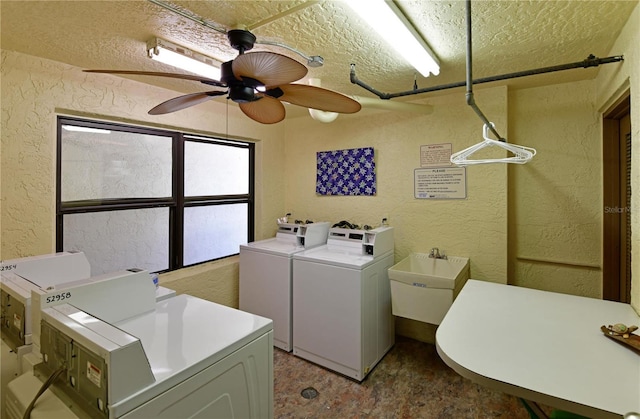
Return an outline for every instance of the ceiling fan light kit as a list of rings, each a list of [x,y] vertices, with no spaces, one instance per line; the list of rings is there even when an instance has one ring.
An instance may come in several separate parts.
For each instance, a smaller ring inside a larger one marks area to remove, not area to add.
[[[329,123],[335,121],[340,114],[336,112],[328,112],[310,108],[308,110],[311,117],[315,120],[324,123]],[[321,79],[317,78],[309,78],[309,85],[319,87],[321,86]]]
[[[431,74],[438,75],[440,70],[439,62],[435,54],[393,1],[377,0],[347,0],[347,4],[353,10],[402,56],[410,64],[426,78]]]
[[[147,53],[149,58],[205,77],[216,79],[220,78],[220,63],[212,58],[160,38],[153,38],[147,42]]]

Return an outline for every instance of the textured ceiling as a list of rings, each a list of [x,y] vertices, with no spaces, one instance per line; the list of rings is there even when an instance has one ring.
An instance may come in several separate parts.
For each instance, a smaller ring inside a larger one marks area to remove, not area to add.
[[[176,70],[148,59],[145,51],[146,41],[156,36],[193,49],[222,61],[233,59],[238,52],[229,47],[225,34],[209,27],[213,25],[222,30],[241,27],[251,30],[260,41],[283,43],[308,55],[321,55],[325,62],[323,67],[310,69],[307,77],[320,78],[324,87],[348,94],[374,97],[371,93],[349,82],[350,63],[355,63],[358,78],[380,91],[393,93],[412,89],[416,72],[340,1],[208,1],[174,1],[170,3],[207,24],[198,23],[149,1],[15,1],[1,0],[1,49],[17,51],[66,63],[83,68],[170,71]],[[477,78],[585,60],[590,53],[600,57],[606,56],[625,22],[638,1],[550,1],[493,1],[473,1],[473,76]],[[417,74],[418,88],[465,81],[466,27],[464,1],[395,1],[429,44],[441,62],[441,75],[425,78]],[[572,70],[511,80],[504,82],[518,88],[596,77],[598,69]],[[138,76],[137,80],[187,93],[202,89],[197,83]],[[258,43],[254,50],[267,50],[284,54],[304,63],[302,57],[286,49]]]

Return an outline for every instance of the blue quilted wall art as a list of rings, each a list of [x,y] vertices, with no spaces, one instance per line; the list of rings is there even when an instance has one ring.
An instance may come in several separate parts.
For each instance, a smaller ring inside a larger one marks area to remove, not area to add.
[[[322,195],[376,195],[376,178],[373,146],[365,148],[360,148],[317,152],[317,170],[316,193]]]

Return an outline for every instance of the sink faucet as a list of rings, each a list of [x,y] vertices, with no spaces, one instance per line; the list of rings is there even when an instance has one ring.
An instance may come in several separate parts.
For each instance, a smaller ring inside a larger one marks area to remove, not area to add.
[[[432,248],[428,256],[431,258],[442,259],[447,259],[447,257],[444,253],[443,251],[442,255],[437,247],[433,247],[435,248]]]

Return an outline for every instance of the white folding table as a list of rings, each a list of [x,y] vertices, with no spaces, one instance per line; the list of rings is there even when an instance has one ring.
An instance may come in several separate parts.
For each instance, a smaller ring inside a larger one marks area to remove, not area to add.
[[[444,362],[462,376],[482,385],[531,401],[592,418],[620,418],[629,412],[640,412],[640,354],[604,335],[599,327],[619,323],[640,326],[640,318],[628,304],[530,289],[475,280],[469,280],[455,300],[436,333],[436,348]]]

